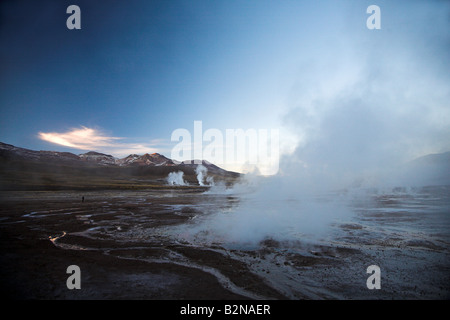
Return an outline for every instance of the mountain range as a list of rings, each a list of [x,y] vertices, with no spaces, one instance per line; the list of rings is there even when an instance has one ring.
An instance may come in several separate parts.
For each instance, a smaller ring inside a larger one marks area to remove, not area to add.
[[[80,189],[117,188],[140,188],[160,186],[166,185],[166,178],[170,172],[183,171],[185,180],[193,186],[198,182],[196,176],[196,168],[201,164],[206,168],[207,174],[216,180],[220,180],[229,184],[241,174],[225,170],[205,160],[199,161],[176,161],[158,153],[140,155],[132,154],[122,158],[118,158],[105,154],[93,151],[77,155],[69,152],[45,151],[37,151],[18,147],[0,142],[0,189],[6,190],[41,189],[47,190],[62,189]]]
[[[123,167],[128,166],[167,166],[171,167],[186,166],[191,166],[195,167],[201,163],[208,171],[212,171],[216,173],[231,173],[205,160],[198,160],[194,162],[190,160],[182,161],[173,160],[158,153],[146,154],[143,155],[131,154],[123,158],[118,158],[105,154],[93,151],[78,155],[68,152],[46,151],[36,151],[18,147],[0,142],[0,159],[44,162],[51,163],[61,163],[77,165],[119,166]]]
[[[144,188],[167,187],[167,178],[170,172],[183,171],[184,179],[190,186],[198,185],[196,170],[200,163],[206,168],[209,177],[229,185],[235,182],[242,174],[225,170],[209,162],[204,160],[193,163],[189,161],[180,162],[166,157],[158,153],[140,155],[134,154],[121,158],[93,151],[77,155],[69,152],[43,151],[36,151],[18,147],[0,142],[0,190],[28,190],[97,189],[123,188],[128,189]],[[398,175],[404,184],[439,185],[450,185],[450,152],[436,154],[430,154],[415,159],[399,167]]]

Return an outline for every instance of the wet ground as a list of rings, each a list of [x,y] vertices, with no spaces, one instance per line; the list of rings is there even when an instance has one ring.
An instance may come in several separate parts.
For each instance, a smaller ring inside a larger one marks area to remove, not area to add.
[[[130,191],[52,192],[2,192],[0,202],[0,240],[2,273],[0,280],[3,296],[15,299],[450,299],[450,187],[438,187],[415,190],[398,189],[387,192],[371,192],[370,196],[356,197],[351,204],[354,215],[343,222],[334,224],[327,236],[313,241],[299,237],[288,240],[269,238],[252,245],[233,244],[210,236],[185,236],[202,218],[223,212],[232,212],[241,205],[241,197],[231,193],[205,193],[203,188],[189,188]],[[69,265],[78,265],[81,271],[81,290],[69,290],[65,284],[69,275],[65,272]],[[371,265],[378,265],[381,271],[381,289],[368,290],[366,283],[369,276],[366,268]]]

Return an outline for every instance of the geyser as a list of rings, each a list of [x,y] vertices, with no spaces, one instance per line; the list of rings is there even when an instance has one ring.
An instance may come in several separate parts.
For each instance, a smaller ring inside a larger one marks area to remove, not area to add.
[[[175,172],[171,172],[168,174],[167,181],[169,185],[177,185],[182,186],[186,185],[186,183],[183,178],[184,173],[182,171],[179,171]]]

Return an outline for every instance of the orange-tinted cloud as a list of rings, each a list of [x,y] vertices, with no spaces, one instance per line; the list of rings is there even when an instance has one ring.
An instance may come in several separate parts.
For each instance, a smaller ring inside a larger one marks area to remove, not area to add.
[[[42,140],[67,147],[83,150],[95,151],[109,153],[117,156],[121,156],[135,153],[139,154],[158,151],[150,145],[135,143],[130,143],[124,142],[125,138],[108,136],[100,130],[82,126],[81,128],[75,128],[63,133],[53,132],[39,132],[38,137]]]

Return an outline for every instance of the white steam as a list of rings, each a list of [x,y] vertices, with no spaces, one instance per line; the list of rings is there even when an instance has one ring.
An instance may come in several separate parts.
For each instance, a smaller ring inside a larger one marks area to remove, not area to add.
[[[182,186],[186,185],[186,183],[183,178],[184,173],[181,171],[177,171],[179,172],[171,172],[168,174],[167,181],[169,185],[177,185]]]
[[[426,28],[427,36],[421,36],[410,30],[404,31],[399,21],[389,32],[370,33],[363,28],[349,38],[343,33],[335,47],[329,45],[331,54],[320,54],[317,58],[305,59],[291,68],[298,71],[286,100],[286,109],[282,126],[297,138],[298,142],[293,153],[280,159],[280,169],[277,176],[261,179],[254,184],[256,191],[250,194],[241,192],[245,185],[240,185],[234,190],[239,201],[232,209],[218,210],[215,214],[207,216],[187,234],[197,239],[237,243],[257,243],[265,238],[284,239],[324,238],[331,234],[334,223],[353,219],[354,213],[351,208],[353,195],[363,196],[365,188],[379,188],[407,187],[430,182],[428,172],[420,172],[415,167],[404,173],[407,162],[417,157],[432,153],[442,153],[450,150],[450,125],[448,54],[448,33],[441,33],[442,28],[448,28],[447,9],[434,13],[436,24],[435,28]],[[417,4],[416,11],[405,19],[418,31],[428,25],[432,15],[423,15]],[[198,172],[199,183],[203,184],[203,172]],[[436,175],[444,171],[436,168]],[[231,193],[227,190],[227,200]]]
[[[199,218],[197,224],[189,226],[187,230],[180,232],[188,240],[194,240],[209,243],[215,243],[219,242],[228,245],[247,245],[254,246],[266,239],[285,241],[299,240],[304,241],[315,241],[327,238],[332,229],[333,224],[346,222],[353,214],[347,205],[348,196],[342,193],[319,193],[291,177],[285,176],[275,176],[266,178],[252,176],[231,188],[213,188],[205,194],[222,194],[232,198],[235,196],[239,201],[232,209],[219,210],[215,213]]]
[[[214,180],[212,176],[207,176],[207,171],[208,171],[206,167],[200,164],[201,165],[198,165],[196,169],[197,179],[200,186],[213,186],[214,184]]]

